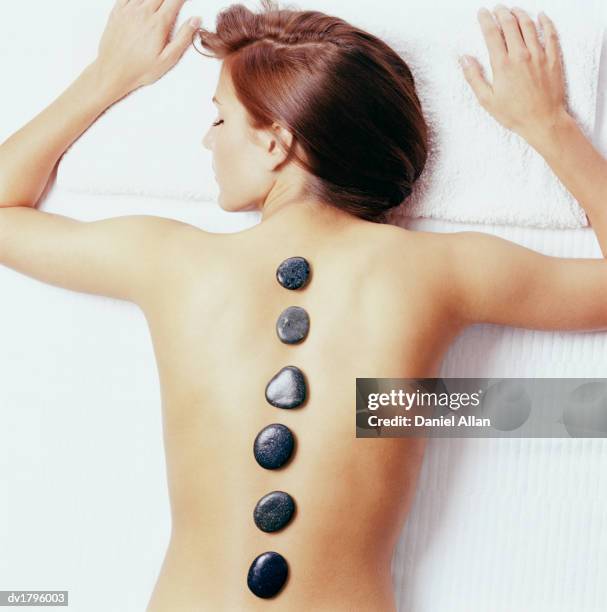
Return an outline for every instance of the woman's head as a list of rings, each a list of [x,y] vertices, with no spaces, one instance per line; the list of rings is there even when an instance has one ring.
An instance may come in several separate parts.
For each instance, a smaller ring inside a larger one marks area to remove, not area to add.
[[[208,130],[203,143],[212,150],[224,207],[232,211],[262,207],[271,188],[297,184],[301,194],[370,221],[383,222],[387,211],[403,202],[423,170],[427,157],[427,128],[410,70],[400,56],[382,40],[340,19],[320,12],[281,9],[271,0],[262,0],[263,11],[255,14],[241,4],[233,5],[218,13],[215,33],[200,28],[198,33],[202,46],[223,62],[216,94],[219,123]]]

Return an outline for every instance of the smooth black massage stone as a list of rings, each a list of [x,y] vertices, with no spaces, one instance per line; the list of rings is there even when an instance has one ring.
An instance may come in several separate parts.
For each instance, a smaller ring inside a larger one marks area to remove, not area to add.
[[[290,365],[282,368],[268,383],[265,390],[265,396],[268,402],[274,406],[280,408],[293,408],[303,403],[306,398],[306,385],[304,376],[302,371],[295,366]]]
[[[276,277],[279,283],[285,288],[293,290],[298,289],[306,285],[309,279],[310,271],[310,266],[307,260],[302,257],[296,256],[285,259],[278,267],[276,273]]]
[[[299,342],[307,336],[309,329],[309,316],[307,312],[304,308],[297,306],[290,306],[280,314],[276,324],[276,331],[280,340],[284,343],[290,344],[294,344]]]
[[[254,456],[259,465],[267,469],[277,469],[284,465],[291,457],[294,446],[294,437],[290,429],[285,425],[278,423],[273,423],[263,428],[256,436],[253,447]]]
[[[295,503],[292,497],[287,493],[283,491],[273,491],[261,497],[254,508],[253,517],[254,521],[258,528],[265,532],[274,532],[284,527],[291,519],[295,510]]]
[[[269,598],[277,594],[283,587],[288,575],[288,567],[285,557],[274,551],[267,551],[257,556],[253,561],[249,569],[247,579],[247,584],[250,590],[257,596],[263,598]]]

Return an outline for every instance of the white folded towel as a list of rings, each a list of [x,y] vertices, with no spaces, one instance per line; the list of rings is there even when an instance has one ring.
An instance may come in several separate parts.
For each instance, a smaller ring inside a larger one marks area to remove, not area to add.
[[[477,18],[478,0],[442,1],[424,5],[391,0],[370,5],[362,0],[345,3],[341,0],[321,0],[295,4],[296,8],[320,10],[337,15],[384,38],[401,53],[413,71],[427,119],[431,127],[431,148],[428,163],[410,198],[392,214],[393,221],[401,216],[441,218],[452,221],[511,224],[563,228],[587,226],[586,215],[540,156],[519,137],[499,125],[477,102],[456,60],[463,52],[477,57],[491,80],[489,57]],[[68,150],[60,164],[57,180],[62,189],[100,193],[120,193],[214,201],[218,193],[211,166],[211,155],[200,142],[216,114],[211,101],[219,72],[220,62],[203,57],[190,48],[177,66],[153,86],[140,89],[111,108]],[[522,5],[534,18],[541,8],[554,20],[561,39],[567,83],[568,107],[589,137],[594,129],[599,65],[605,10],[600,0],[589,0],[575,5],[566,0],[527,1]],[[194,14],[201,14],[204,24],[213,28],[216,12],[227,3],[191,1],[177,23]],[[247,1],[243,4],[255,9],[258,3]]]
[[[401,41],[399,35],[385,35],[411,65],[431,132],[431,148],[427,165],[410,198],[400,207],[391,211],[390,220],[398,222],[399,217],[425,217],[472,223],[490,223],[559,228],[574,228],[588,225],[585,212],[556,176],[543,158],[520,137],[502,126],[480,106],[457,61],[461,54],[471,54],[480,61],[488,82],[492,80],[489,56],[480,27],[473,17],[478,4],[459,0],[456,13],[437,17],[437,30],[443,38],[443,45],[435,36],[417,35]],[[556,0],[525,2],[522,7],[537,21],[533,8],[543,9],[554,21],[561,43],[566,84],[567,107],[587,136],[594,140],[600,58],[604,29],[603,5],[591,1],[577,5]],[[462,4],[474,6],[464,20],[459,12]]]

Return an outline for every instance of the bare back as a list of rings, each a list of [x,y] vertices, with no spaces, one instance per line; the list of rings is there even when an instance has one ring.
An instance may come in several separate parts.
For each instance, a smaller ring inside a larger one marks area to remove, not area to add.
[[[414,492],[426,440],[415,439],[356,439],[355,434],[355,377],[436,376],[442,356],[456,330],[449,329],[438,292],[441,285],[437,270],[428,271],[429,242],[419,233],[357,220],[335,232],[309,232],[308,237],[270,233],[261,225],[236,234],[204,234],[195,228],[183,230],[183,260],[170,287],[159,286],[153,303],[145,312],[153,338],[162,389],[164,434],[173,526],[170,544],[148,610],[252,610],[382,610],[395,609],[389,564]],[[287,465],[277,470],[265,470],[255,461],[252,444],[259,430],[272,423],[283,423],[294,432],[297,450]],[[247,587],[246,576],[252,560],[264,551],[278,551],[289,563],[289,577],[283,589],[272,599],[259,599]],[[285,365],[295,365],[304,372],[308,386],[307,402],[293,410],[274,407],[264,397],[268,381]],[[257,528],[252,517],[254,505],[264,494],[278,489],[294,497],[297,509],[293,519],[282,530],[268,534]],[[289,305],[303,306],[310,316],[310,330],[304,342],[292,345],[281,343],[274,328],[279,314]],[[276,268],[285,258],[303,255],[312,266],[311,281],[301,290],[289,291],[276,282]]]

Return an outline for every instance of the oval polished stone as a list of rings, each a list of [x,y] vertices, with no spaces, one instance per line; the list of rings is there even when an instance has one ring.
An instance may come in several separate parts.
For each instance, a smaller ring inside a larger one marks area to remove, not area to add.
[[[291,519],[295,510],[295,503],[291,495],[283,491],[273,491],[260,498],[255,507],[253,513],[253,518],[255,523],[259,529],[265,532],[274,532],[284,527]]]
[[[298,343],[307,336],[309,329],[309,316],[306,310],[299,306],[290,306],[283,311],[279,316],[276,325],[276,331],[279,338],[283,343],[292,344]]]
[[[263,428],[256,436],[253,447],[254,456],[259,465],[267,469],[276,469],[281,467],[288,461],[292,454],[295,442],[294,437],[290,429],[285,425],[278,423],[273,423]]]
[[[257,556],[253,561],[249,569],[247,579],[247,584],[250,590],[257,596],[261,598],[270,598],[277,594],[282,588],[288,576],[288,567],[285,557],[274,551],[267,551]]]
[[[307,284],[310,274],[310,266],[308,261],[304,257],[296,256],[285,259],[278,267],[276,273],[276,277],[279,283],[284,287],[291,290],[299,289]]]
[[[295,366],[290,365],[282,368],[268,383],[265,390],[265,396],[268,402],[274,406],[280,408],[293,408],[303,403],[306,398],[306,385],[304,376],[302,371]]]

